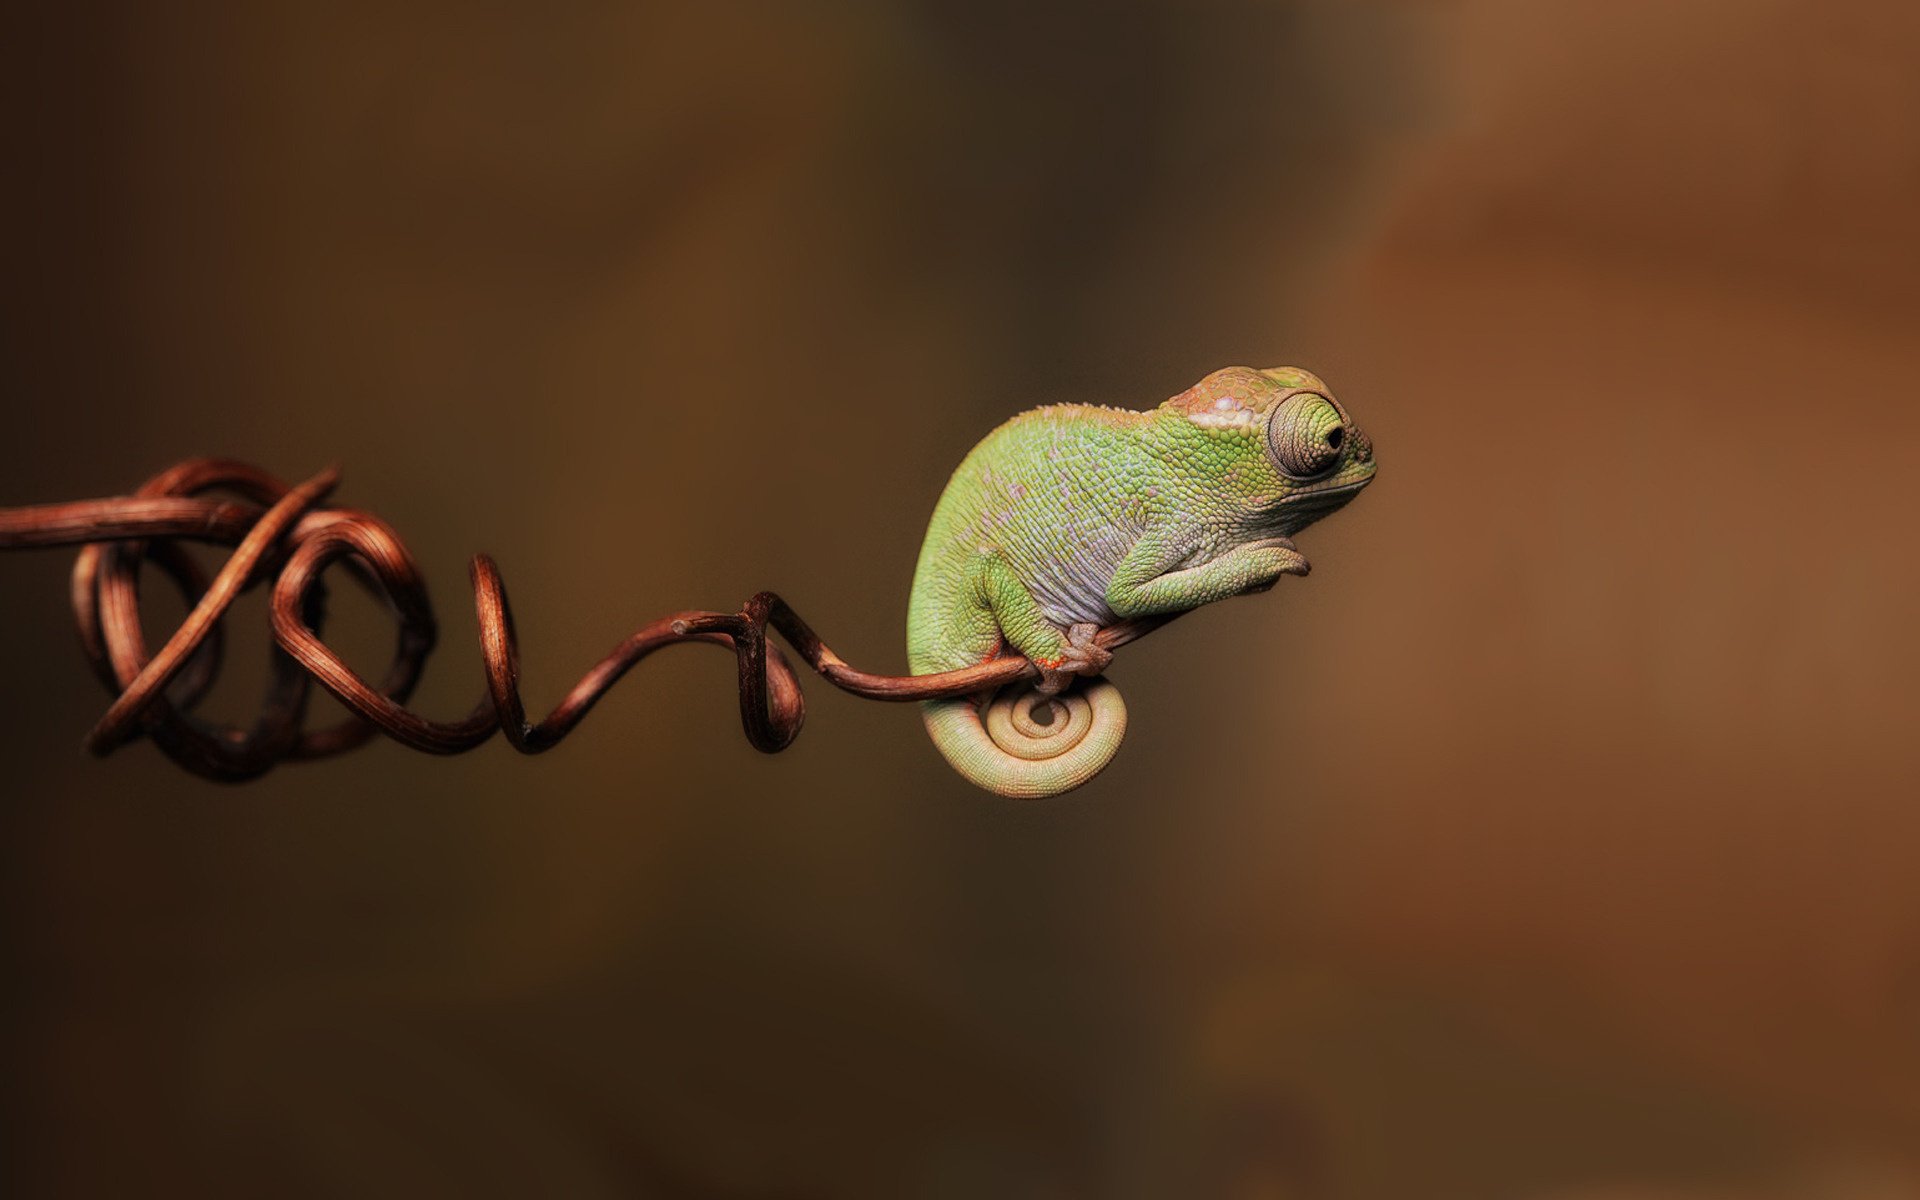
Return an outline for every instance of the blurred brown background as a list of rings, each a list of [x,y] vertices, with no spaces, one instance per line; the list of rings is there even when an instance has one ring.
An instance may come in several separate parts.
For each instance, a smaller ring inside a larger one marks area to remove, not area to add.
[[[777,586],[855,663],[899,670],[908,579],[924,519],[954,462],[1005,414],[1052,399],[1151,405],[1223,363],[1304,364],[1328,377],[1380,446],[1382,478],[1355,506],[1302,538],[1314,577],[1204,612],[1127,651],[1116,669],[1136,722],[1116,767],[1075,797],[1027,806],[975,794],[937,759],[913,714],[820,688],[799,746],[765,759],[740,740],[726,659],[690,649],[645,664],[554,754],[430,759],[387,744],[229,789],[185,777],[145,745],[94,762],[76,744],[105,704],[71,642],[62,552],[0,559],[9,1193],[14,1194],[1506,1198],[1518,1200],[1882,1200],[1920,1196],[1920,655],[1911,489],[1920,469],[1920,9],[1896,2],[1294,1],[1069,8],[993,3],[633,6],[118,4],[14,15],[2,48],[6,170],[0,505],[117,493],[183,455],[230,453],[297,477],[338,460],[347,501],[385,514],[424,559],[448,630],[420,705],[455,715],[481,687],[463,562],[490,549],[512,585],[535,707],[640,620]],[[216,713],[248,713],[266,643],[261,598],[245,603]],[[386,624],[344,593],[333,637],[366,670],[381,662]],[[180,608],[151,597],[156,637]]]

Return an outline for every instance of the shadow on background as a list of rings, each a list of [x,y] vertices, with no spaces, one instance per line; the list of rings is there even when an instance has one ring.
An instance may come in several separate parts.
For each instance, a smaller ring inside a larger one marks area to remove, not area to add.
[[[1315,576],[1187,619],[1122,655],[1135,729],[1113,770],[1073,798],[1028,807],[974,794],[936,758],[912,714],[819,689],[799,747],[767,760],[739,740],[726,660],[696,649],[650,661],[554,754],[427,759],[387,744],[227,790],[183,776],[144,746],[93,762],[75,744],[103,706],[65,630],[64,554],[10,555],[2,564],[10,1192],[381,1195],[1518,1197],[1527,1200],[1863,1200],[1920,1195],[1920,784],[1911,481],[1920,467],[1914,317],[1920,310],[1920,17],[1895,3],[1295,2],[1042,10],[1004,3],[541,11],[353,4],[308,17],[214,4],[39,13],[6,40],[5,504],[115,493],[183,455],[231,453],[296,477],[341,461],[347,500],[391,519],[425,562],[448,628],[420,705],[451,716],[481,689],[463,561],[489,549],[512,585],[535,707],[638,621],[778,587],[855,663],[899,670],[908,579],[926,513],[971,441],[1014,410],[1057,399],[1149,406],[1224,363],[1301,363],[1327,376],[1379,445],[1385,472],[1359,504],[1302,538]],[[242,608],[216,711],[244,715],[264,674],[264,603]],[[343,594],[333,640],[371,670],[388,634],[379,613]],[[153,637],[179,612],[152,596]]]

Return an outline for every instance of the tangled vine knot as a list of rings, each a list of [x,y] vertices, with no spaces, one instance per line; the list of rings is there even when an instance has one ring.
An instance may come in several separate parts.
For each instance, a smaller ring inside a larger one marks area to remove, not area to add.
[[[282,761],[318,758],[357,748],[377,732],[426,753],[454,754],[473,749],[501,730],[514,748],[530,755],[557,745],[633,665],[664,645],[703,641],[732,649],[737,657],[741,716],[747,739],[769,754],[791,745],[804,721],[804,699],[788,657],[767,641],[771,626],[811,668],[843,691],[876,700],[909,701],[982,694],[1040,672],[1028,659],[1009,653],[968,668],[920,676],[880,676],[849,667],[777,594],[758,592],[737,612],[683,610],[640,627],[591,668],[541,722],[529,722],[519,692],[519,658],[511,613],[498,566],[483,553],[469,563],[488,692],[466,717],[446,722],[427,719],[406,707],[438,632],[418,566],[390,526],[369,512],[322,506],[340,479],[333,467],[294,487],[247,463],[194,458],[157,474],[129,496],[0,510],[0,549],[79,545],[70,594],[84,650],[96,674],[116,698],[85,740],[86,749],[102,755],[143,734],[183,768],[209,778],[235,782],[256,777]],[[235,597],[260,584],[271,584],[272,667],[267,697],[252,728],[214,725],[192,712],[217,678],[222,655],[222,617]],[[344,570],[395,614],[399,630],[392,659],[379,685],[370,684],[341,660],[319,637],[326,609],[322,573],[339,559]],[[148,560],[175,582],[191,611],[157,653],[149,654],[139,618],[139,577]],[[305,729],[306,704],[314,680],[351,710],[349,719],[324,729]],[[1094,640],[1109,650],[1139,637],[1168,618],[1148,618],[1103,628]],[[210,580],[181,541],[234,545],[234,551]]]

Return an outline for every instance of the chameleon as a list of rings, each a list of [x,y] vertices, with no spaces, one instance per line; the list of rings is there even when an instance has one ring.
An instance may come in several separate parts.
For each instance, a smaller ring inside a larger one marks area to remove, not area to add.
[[[963,777],[989,791],[1017,799],[1056,796],[1086,783],[1112,760],[1125,733],[1126,711],[1118,689],[1102,675],[1113,655],[1094,640],[1099,628],[1134,619],[1170,617],[1230,597],[1267,591],[1284,575],[1307,575],[1310,566],[1290,536],[1348,503],[1375,477],[1373,446],[1321,379],[1300,368],[1226,367],[1148,411],[1083,404],[1052,405],[1017,414],[983,438],[957,467],[935,506],[913,578],[907,624],[909,663],[915,675],[970,667],[1012,650],[1034,662],[1039,675],[993,694],[923,701],[923,721],[937,749]]]

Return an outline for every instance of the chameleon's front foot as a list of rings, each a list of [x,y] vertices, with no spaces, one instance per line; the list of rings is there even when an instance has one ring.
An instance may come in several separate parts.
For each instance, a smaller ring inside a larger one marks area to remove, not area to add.
[[[1241,594],[1259,594],[1270,590],[1282,575],[1307,576],[1310,571],[1310,563],[1299,551],[1291,539],[1282,535],[1250,544],[1243,549],[1261,561],[1253,576],[1252,581]]]
[[[1113,653],[1094,642],[1099,627],[1091,623],[1077,623],[1068,628],[1065,645],[1060,655],[1054,659],[1036,661],[1041,677],[1035,689],[1044,696],[1055,696],[1066,690],[1076,676],[1093,676],[1101,674],[1112,661]]]

